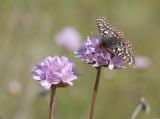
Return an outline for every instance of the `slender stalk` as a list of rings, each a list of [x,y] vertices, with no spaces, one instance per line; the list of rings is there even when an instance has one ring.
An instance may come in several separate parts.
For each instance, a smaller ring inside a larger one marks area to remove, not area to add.
[[[55,106],[55,96],[56,90],[56,86],[52,85],[51,88],[51,93],[50,100],[50,104],[49,115],[49,119],[53,119],[53,113]]]
[[[141,110],[142,109],[142,105],[140,103],[136,108],[132,114],[131,118],[129,119],[136,119],[136,118]]]
[[[148,103],[147,102],[144,97],[142,97],[139,102],[139,103],[136,108],[132,114],[130,119],[136,119],[138,115],[141,111],[145,111],[143,112],[148,113],[150,112],[150,107]]]
[[[94,111],[95,107],[96,99],[98,88],[100,77],[101,71],[101,67],[99,67],[98,69],[97,67],[97,72],[96,81],[95,82],[93,95],[92,100],[91,106],[89,119],[93,119]]]

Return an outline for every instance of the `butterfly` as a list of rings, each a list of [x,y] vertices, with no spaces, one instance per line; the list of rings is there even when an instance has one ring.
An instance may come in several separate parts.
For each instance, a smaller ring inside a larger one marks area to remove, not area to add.
[[[115,55],[119,56],[131,66],[135,66],[135,58],[133,53],[131,44],[130,42],[125,40],[125,37],[123,33],[119,30],[113,27],[107,22],[106,21],[104,17],[98,17],[97,16],[96,21],[102,42],[101,41],[101,46],[106,48],[107,50]]]

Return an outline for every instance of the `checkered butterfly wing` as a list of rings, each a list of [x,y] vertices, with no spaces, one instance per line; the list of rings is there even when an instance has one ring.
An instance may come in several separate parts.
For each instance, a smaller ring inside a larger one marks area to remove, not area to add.
[[[113,27],[107,22],[106,21],[104,17],[97,17],[96,20],[99,32],[100,32],[100,34],[102,41],[102,46],[106,47],[108,50],[114,54],[119,56],[130,65],[133,66],[135,65],[135,60],[131,45],[129,41],[126,41],[124,40],[125,38],[123,33],[117,29]]]

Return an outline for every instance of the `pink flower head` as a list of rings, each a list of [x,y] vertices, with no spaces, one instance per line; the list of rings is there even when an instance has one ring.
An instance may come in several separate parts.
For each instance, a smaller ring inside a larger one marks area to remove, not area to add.
[[[144,56],[137,56],[135,57],[136,61],[135,64],[135,68],[140,69],[145,69],[149,68],[149,67],[151,64],[151,62],[149,58]]]
[[[78,74],[75,69],[75,64],[68,59],[68,58],[63,56],[61,57],[56,56],[52,57],[50,56],[41,61],[40,63],[36,64],[32,72],[33,76],[34,79],[38,81],[41,85],[47,89],[48,89],[52,86],[50,85],[55,85],[61,87],[65,87],[71,85],[73,85],[72,81],[78,78]]]
[[[100,37],[96,36],[97,37],[88,37],[87,41],[86,41],[80,46],[79,50],[75,52],[76,56],[78,57],[86,63],[89,64],[93,64],[93,67],[97,67],[102,66],[108,67],[109,69],[118,68],[124,68],[123,60],[118,56],[116,56],[112,54],[105,48],[100,47],[101,42],[99,41],[101,41]]]
[[[65,28],[55,36],[55,42],[59,45],[65,48],[73,51],[78,49],[80,45],[80,35],[78,31],[73,27],[67,27]]]

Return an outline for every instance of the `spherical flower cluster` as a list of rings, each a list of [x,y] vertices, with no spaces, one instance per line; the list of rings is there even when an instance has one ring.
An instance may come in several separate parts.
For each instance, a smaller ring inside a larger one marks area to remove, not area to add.
[[[97,36],[93,37],[89,37],[88,36],[87,41],[86,41],[80,46],[79,50],[75,52],[76,56],[78,57],[86,63],[89,64],[93,64],[93,67],[97,67],[102,66],[108,67],[109,69],[120,68],[124,68],[124,64],[123,59],[118,56],[112,54],[105,48],[100,47],[101,41],[100,37]]]
[[[144,56],[136,56],[135,59],[136,59],[135,66],[136,69],[146,69],[150,67],[151,63],[150,59],[148,57]]]
[[[64,48],[68,49],[72,51],[74,51],[78,49],[80,45],[80,33],[73,27],[67,27],[65,28],[54,37],[56,38],[54,38],[56,43],[60,46],[62,46]]]
[[[32,72],[33,76],[34,79],[38,81],[41,85],[47,89],[48,89],[52,86],[50,85],[55,85],[61,87],[65,87],[71,85],[73,85],[72,81],[76,79],[77,79],[78,75],[78,71],[77,73],[75,69],[75,64],[68,59],[68,58],[63,56],[61,57],[56,56],[52,57],[50,56],[46,58],[41,62],[35,65],[35,66]]]

